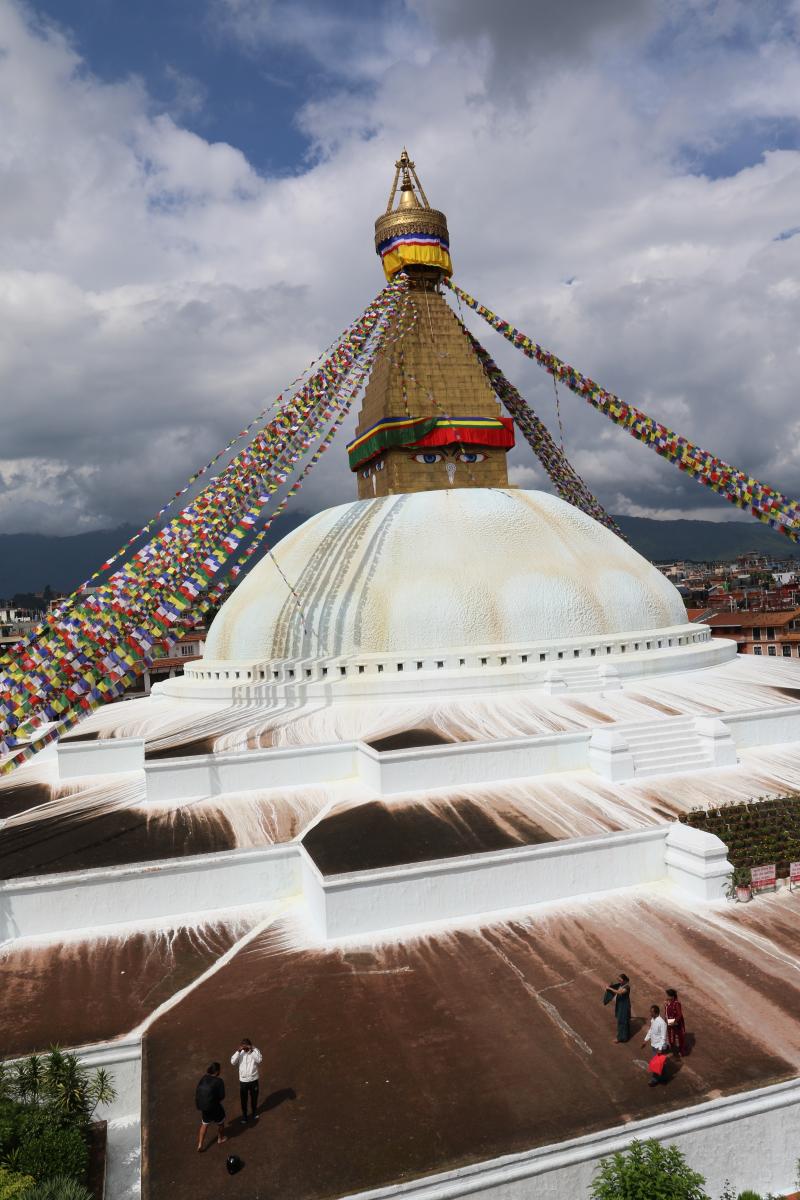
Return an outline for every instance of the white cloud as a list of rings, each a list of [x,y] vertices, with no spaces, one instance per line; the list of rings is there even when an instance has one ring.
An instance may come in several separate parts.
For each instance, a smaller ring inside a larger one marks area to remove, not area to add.
[[[234,146],[210,143],[159,110],[136,79],[112,86],[95,79],[60,33],[32,28],[28,9],[0,2],[0,386],[4,400],[0,465],[0,529],[70,530],[144,518],[277,392],[362,309],[381,284],[371,225],[385,204],[394,160],[404,142],[412,152],[432,203],[448,212],[457,278],[465,287],[585,373],[716,453],[791,493],[800,493],[796,407],[800,237],[777,237],[797,225],[800,153],[784,149],[724,178],[708,179],[685,165],[749,116],[791,120],[800,100],[800,66],[786,42],[789,9],[775,5],[768,22],[754,25],[752,8],[685,0],[697,44],[684,53],[676,6],[639,3],[561,4],[539,39],[534,88],[525,87],[528,57],[509,34],[512,4],[468,5],[458,37],[453,27],[462,5],[423,6],[371,18],[369,48],[354,19],[339,15],[330,37],[350,41],[348,68],[362,86],[330,88],[298,116],[314,147],[312,163],[291,178],[265,179]],[[566,392],[561,394],[567,453],[608,508],[706,516],[714,499]],[[556,433],[552,381],[470,315],[469,323]],[[314,51],[309,8],[292,6],[292,29],[275,30],[288,9],[227,3],[254,48],[276,36]],[[338,442],[303,491],[304,508],[350,499],[355,490]],[[524,443],[513,455],[515,481],[541,486]],[[518,28],[517,42],[536,39],[538,27],[532,18]],[[241,25],[260,11],[272,17],[266,25]],[[664,67],[646,49],[657,35]]]

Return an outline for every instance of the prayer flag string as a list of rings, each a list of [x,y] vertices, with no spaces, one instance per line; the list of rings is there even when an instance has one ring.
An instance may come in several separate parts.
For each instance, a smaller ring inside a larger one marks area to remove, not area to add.
[[[510,342],[620,427],[701,483],[722,496],[731,503],[795,541],[800,540],[800,504],[695,445],[606,390],[546,350],[484,306],[446,277],[443,281],[465,304],[476,312]]]
[[[624,537],[613,519],[605,510],[559,448],[544,424],[506,377],[485,349],[460,321],[464,332],[483,367],[495,393],[511,415],[549,476],[561,498],[583,511],[619,536]]]
[[[401,277],[386,287],[345,334],[317,370],[252,439],[182,510],[102,583],[86,587],[49,615],[39,633],[25,640],[0,661],[0,774],[8,773],[74,725],[94,707],[118,697],[134,678],[174,645],[176,630],[220,599],[332,441],[364,379],[408,288],[407,280]],[[260,530],[256,527],[271,496],[288,483],[286,495]],[[311,449],[311,458],[292,483],[292,476]],[[91,579],[98,579],[111,559]]]

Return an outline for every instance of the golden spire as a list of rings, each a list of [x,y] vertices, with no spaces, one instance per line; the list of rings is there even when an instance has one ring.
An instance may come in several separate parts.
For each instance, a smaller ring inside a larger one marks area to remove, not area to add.
[[[417,175],[414,162],[410,158],[406,148],[404,147],[399,160],[395,164],[395,173],[394,180],[387,205],[386,213],[391,212],[399,180],[400,184],[401,195],[398,207],[403,209],[412,208],[430,208],[427,198]],[[415,183],[422,200],[421,203],[415,191]],[[399,179],[402,171],[402,180]]]
[[[382,260],[387,278],[391,279],[399,270],[416,265],[423,266],[448,275],[453,272],[449,252],[449,236],[446,217],[441,211],[431,208],[414,166],[405,146],[395,165],[395,174],[386,210],[375,222],[375,240],[376,250]],[[399,189],[398,206],[393,206]]]
[[[389,280],[398,272],[405,272],[409,284],[402,315],[397,317],[392,337],[376,355],[359,414],[355,438],[347,445],[350,469],[356,474],[359,500],[435,489],[508,487],[506,455],[514,443],[513,422],[503,415],[485,372],[452,309],[441,294],[441,277],[451,271],[447,222],[443,213],[431,207],[406,148],[396,163],[394,179],[385,212],[376,221],[376,247]]]

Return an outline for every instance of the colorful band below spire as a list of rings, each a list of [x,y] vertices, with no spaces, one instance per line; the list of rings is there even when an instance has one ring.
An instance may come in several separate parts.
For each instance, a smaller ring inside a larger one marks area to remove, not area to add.
[[[452,265],[447,240],[435,234],[421,233],[408,231],[393,236],[380,243],[377,247],[377,252],[381,258],[387,280],[391,281],[395,274],[408,265],[425,265],[439,268],[447,275],[452,275]]]
[[[355,472],[366,462],[389,448],[441,446],[453,444],[465,444],[497,447],[507,450],[515,446],[513,420],[505,417],[413,418],[386,418],[368,429],[347,446],[350,470]]]

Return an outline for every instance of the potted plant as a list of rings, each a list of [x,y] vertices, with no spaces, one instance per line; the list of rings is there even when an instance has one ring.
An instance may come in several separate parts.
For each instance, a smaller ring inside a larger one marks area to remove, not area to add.
[[[752,896],[751,878],[749,869],[744,867],[736,867],[730,876],[727,894],[728,898],[742,902],[746,902],[750,900]]]

